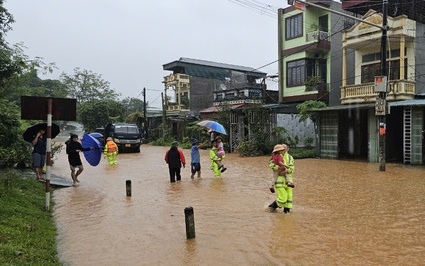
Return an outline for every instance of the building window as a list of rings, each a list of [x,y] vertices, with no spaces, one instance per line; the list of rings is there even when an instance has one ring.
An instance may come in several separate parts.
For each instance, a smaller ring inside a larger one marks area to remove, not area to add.
[[[361,68],[361,83],[365,83],[374,82],[374,77],[377,76],[381,76],[381,64],[379,63],[375,63],[373,64],[363,65]],[[399,80],[400,78],[400,60],[398,59],[394,59],[396,60],[387,61],[389,80]],[[407,71],[408,61],[409,60],[405,59],[405,70],[404,68],[405,77],[407,77]]]
[[[301,59],[303,60],[299,60],[288,62],[287,63],[287,85],[288,87],[297,86],[301,86],[305,84],[306,78],[311,76],[316,75],[315,69],[314,68],[315,64],[313,59]]]
[[[286,18],[285,22],[286,28],[285,33],[286,31],[286,39],[291,39],[295,38],[300,37],[303,35],[303,15],[301,12],[300,14],[290,17]]]
[[[249,98],[261,98],[261,92],[259,91],[249,91]]]

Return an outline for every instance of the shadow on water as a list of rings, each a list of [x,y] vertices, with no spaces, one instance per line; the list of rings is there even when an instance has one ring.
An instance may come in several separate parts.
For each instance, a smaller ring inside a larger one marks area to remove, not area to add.
[[[140,154],[118,154],[118,165],[110,167],[104,159],[98,167],[92,167],[85,163],[85,170],[81,176],[79,186],[56,190],[54,196],[56,203],[54,213],[59,231],[58,242],[59,256],[65,265],[312,265],[422,265],[425,252],[425,239],[423,222],[425,218],[425,192],[424,168],[392,164],[387,164],[386,172],[380,172],[378,164],[359,162],[311,159],[296,160],[294,199],[294,208],[290,214],[283,214],[282,210],[272,212],[267,209],[268,204],[274,200],[274,196],[268,190],[272,172],[267,168],[268,157],[241,158],[236,154],[227,154],[225,163],[228,170],[219,178],[214,178],[209,166],[208,151],[201,151],[202,177],[191,179],[189,164],[182,172],[182,182],[169,183],[168,169],[164,161],[164,155],[167,148],[144,145]],[[184,208],[188,206],[194,207],[196,239],[186,240]],[[57,175],[70,176],[65,153],[60,155],[52,170]],[[126,197],[126,180],[132,180],[132,197]],[[183,150],[187,160],[190,161],[190,150]]]

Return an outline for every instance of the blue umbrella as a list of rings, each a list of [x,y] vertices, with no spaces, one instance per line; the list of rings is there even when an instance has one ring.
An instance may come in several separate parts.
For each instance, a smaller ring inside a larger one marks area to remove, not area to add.
[[[85,148],[95,147],[95,149],[83,152],[85,158],[88,163],[93,166],[97,166],[99,163],[101,159],[102,155],[102,148],[100,143],[97,139],[92,136],[88,134],[84,134],[82,141],[82,146]]]
[[[206,127],[212,130],[213,131],[223,134],[227,135],[227,132],[223,125],[215,121],[209,120],[205,120],[197,123],[198,125]]]
[[[90,133],[89,135],[95,138],[102,138],[103,136],[103,134],[96,132],[92,132],[94,133]]]

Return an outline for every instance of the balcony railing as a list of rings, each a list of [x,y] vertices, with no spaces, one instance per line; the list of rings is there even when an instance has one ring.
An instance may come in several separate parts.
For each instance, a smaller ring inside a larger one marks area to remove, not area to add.
[[[375,102],[376,98],[378,94],[374,92],[374,83],[362,83],[364,84],[350,85],[341,88],[341,104],[362,103],[366,103]],[[407,81],[395,80],[397,81],[389,81],[389,92],[387,96],[387,101],[404,100],[413,99],[415,92],[415,82]]]
[[[307,33],[306,38],[307,42],[318,42],[322,40],[324,40],[328,41],[329,36],[328,32],[320,31],[312,31],[314,32]]]
[[[169,103],[167,109],[167,111],[174,111],[189,110],[189,107],[185,105],[180,104],[180,105],[176,103]]]

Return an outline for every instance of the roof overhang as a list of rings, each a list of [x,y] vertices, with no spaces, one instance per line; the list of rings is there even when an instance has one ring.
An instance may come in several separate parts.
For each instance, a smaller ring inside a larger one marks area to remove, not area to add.
[[[343,105],[335,106],[324,108],[314,110],[311,112],[318,112],[337,111],[341,110],[362,109],[370,109],[375,108],[375,104],[373,103],[369,103],[367,104],[357,104]],[[414,99],[410,100],[406,100],[400,101],[388,102],[388,106],[389,108],[396,107],[417,106],[425,106],[425,99]]]

